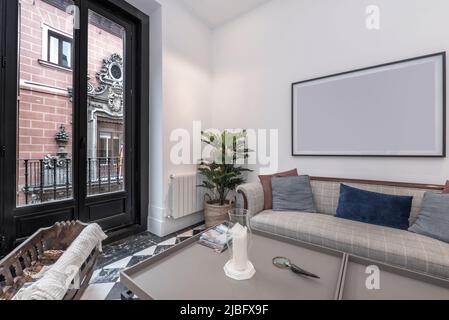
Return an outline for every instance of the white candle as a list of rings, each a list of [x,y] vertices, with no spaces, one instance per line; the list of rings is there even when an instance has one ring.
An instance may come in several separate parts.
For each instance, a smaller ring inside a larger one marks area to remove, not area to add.
[[[248,236],[248,232],[247,227],[243,227],[239,224],[236,224],[232,229],[232,242],[233,256],[232,260],[235,270],[242,271],[246,270],[248,266],[248,254],[247,250],[248,250],[247,246]]]

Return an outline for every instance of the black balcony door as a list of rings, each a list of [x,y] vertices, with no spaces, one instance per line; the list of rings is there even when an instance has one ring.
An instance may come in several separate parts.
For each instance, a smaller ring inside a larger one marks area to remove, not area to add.
[[[5,70],[3,67],[3,61],[5,54],[5,48],[4,44],[5,38],[5,30],[4,25],[6,11],[5,8],[6,0],[0,0],[0,55],[1,59],[0,72],[0,84],[3,84],[4,82]],[[3,189],[4,183],[0,183],[0,257],[6,249],[6,232],[5,227],[4,212]],[[5,97],[4,92],[4,86],[0,85],[0,125],[4,123],[3,117],[5,101],[4,100]],[[4,167],[4,160],[3,156],[0,156],[0,181],[4,181],[4,175],[3,177]],[[0,128],[0,146],[4,146],[4,130]],[[4,152],[1,149],[0,152]]]
[[[2,56],[6,56],[6,63],[2,69],[0,90],[2,111],[0,141],[2,150],[0,162],[1,237],[5,252],[29,236],[39,228],[51,226],[54,222],[78,219],[84,222],[97,222],[109,233],[112,239],[146,229],[148,202],[148,130],[149,116],[148,77],[149,18],[122,0],[58,0],[8,1],[0,0],[5,19],[0,18]]]
[[[80,127],[84,136],[80,151],[80,219],[87,221],[97,221],[106,229],[117,228],[133,224],[135,220],[134,201],[135,170],[133,161],[135,149],[135,136],[132,130],[135,120],[134,115],[135,103],[133,90],[136,67],[134,60],[135,45],[133,37],[136,28],[134,23],[120,12],[110,10],[96,2],[87,2],[81,9],[82,21],[80,33],[89,35],[80,44],[81,49],[87,44],[87,64],[81,62],[80,74],[87,74],[89,78],[87,90],[83,85],[80,91],[81,110],[87,110],[80,115]],[[91,64],[102,59],[107,59],[100,70]]]

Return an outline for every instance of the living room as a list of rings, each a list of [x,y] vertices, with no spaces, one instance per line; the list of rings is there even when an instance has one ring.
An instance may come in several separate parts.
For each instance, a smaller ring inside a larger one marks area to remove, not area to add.
[[[449,2],[444,0],[108,0],[34,0],[0,1],[1,49],[2,53],[0,139],[2,149],[0,177],[1,227],[0,300],[261,300],[449,300],[449,202],[449,164],[446,154],[446,52],[449,47]],[[55,282],[60,271],[66,269],[65,286]],[[211,291],[210,282],[215,280],[224,290]]]

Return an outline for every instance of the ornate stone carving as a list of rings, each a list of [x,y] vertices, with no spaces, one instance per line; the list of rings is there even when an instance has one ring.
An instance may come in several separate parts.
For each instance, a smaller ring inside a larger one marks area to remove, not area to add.
[[[123,86],[123,60],[121,56],[117,54],[113,54],[108,58],[103,60],[103,64],[99,72],[97,72],[96,77],[99,84],[96,88],[90,81],[88,84],[89,106],[92,112],[101,112],[106,114],[111,117],[119,119],[123,119],[123,104],[124,100],[123,97],[124,93]]]
[[[123,88],[121,84],[115,83],[109,88],[109,96],[108,105],[110,109],[114,112],[121,112],[123,107]]]
[[[103,66],[97,74],[97,78],[100,83],[108,85],[112,85],[116,83],[123,83],[123,60],[121,56],[117,54],[113,54],[107,59],[103,59]]]
[[[100,86],[94,87],[89,81],[88,84],[88,95],[91,96],[97,96],[101,95],[105,93],[108,87],[108,85],[102,84],[98,85]]]
[[[70,139],[70,137],[66,130],[65,126],[61,123],[59,131],[55,134],[55,140],[58,146],[58,151],[56,156],[48,155],[43,159],[43,162],[45,169],[54,169],[55,167],[60,168],[64,168],[67,164],[67,157],[68,153],[66,150],[66,146]]]
[[[65,168],[67,163],[66,159],[64,158],[60,158],[58,154],[58,156],[53,156],[49,154],[43,160],[44,168],[46,169],[53,170],[55,167],[56,164],[56,168]],[[44,175],[44,181],[46,180],[45,177],[45,172]]]
[[[70,138],[69,135],[66,131],[66,127],[62,124],[60,126],[60,130],[56,133],[55,138],[55,139],[58,145],[58,151],[57,156],[62,159],[65,159],[67,156],[66,146],[68,143]]]
[[[70,138],[68,132],[67,134],[66,129],[64,125],[62,123],[60,126],[60,130],[57,132],[55,136],[55,140],[59,143],[63,144],[67,144]]]

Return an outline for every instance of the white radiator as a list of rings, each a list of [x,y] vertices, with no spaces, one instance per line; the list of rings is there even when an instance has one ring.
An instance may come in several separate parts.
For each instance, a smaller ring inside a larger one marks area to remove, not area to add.
[[[203,188],[196,187],[202,183],[202,182],[198,174],[194,173],[193,174],[177,175],[171,175],[170,180],[169,198],[170,206],[170,216],[167,218],[178,219],[204,210],[204,195],[205,193]]]

